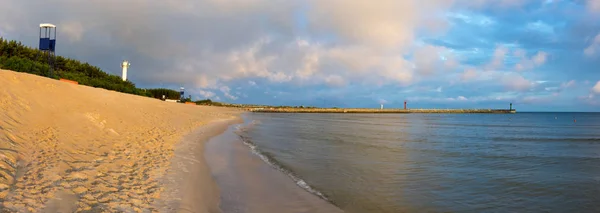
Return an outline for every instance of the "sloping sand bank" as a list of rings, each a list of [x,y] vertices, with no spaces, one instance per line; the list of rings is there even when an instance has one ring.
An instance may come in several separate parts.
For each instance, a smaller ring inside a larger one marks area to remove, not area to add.
[[[153,212],[159,210],[154,204],[161,199],[165,186],[165,175],[172,164],[176,145],[184,135],[212,121],[236,118],[241,111],[231,109],[195,106],[165,102],[158,100],[62,82],[29,74],[0,70],[0,210],[12,212],[66,212],[91,210],[95,212]],[[196,212],[205,212],[215,203],[194,206]],[[197,180],[205,184],[212,180]],[[194,161],[203,163],[203,158]],[[207,175],[197,178],[211,178]]]

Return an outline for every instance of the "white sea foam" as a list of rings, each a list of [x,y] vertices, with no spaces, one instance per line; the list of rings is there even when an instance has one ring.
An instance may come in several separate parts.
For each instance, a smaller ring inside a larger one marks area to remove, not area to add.
[[[285,168],[278,164],[276,160],[269,157],[264,153],[253,143],[246,137],[243,136],[243,134],[261,122],[257,120],[254,120],[246,125],[242,125],[236,126],[236,132],[241,139],[242,142],[251,149],[251,152],[256,155],[273,168],[274,168],[285,174],[294,181],[297,185],[310,193],[315,195],[324,200],[330,202],[330,200],[323,194],[317,190],[312,187],[302,179],[297,176],[291,171]]]

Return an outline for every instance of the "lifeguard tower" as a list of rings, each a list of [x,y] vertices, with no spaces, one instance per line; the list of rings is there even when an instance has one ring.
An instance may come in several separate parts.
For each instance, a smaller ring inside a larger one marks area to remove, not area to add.
[[[47,61],[50,68],[48,73],[49,77],[53,77],[54,61],[55,57],[56,37],[56,25],[48,23],[43,23],[39,25],[40,29],[39,40],[39,48],[40,52],[39,51],[36,57],[36,62],[39,57],[41,51],[42,57],[47,57]]]
[[[185,98],[184,97],[184,87],[180,87],[180,100],[182,103]]]

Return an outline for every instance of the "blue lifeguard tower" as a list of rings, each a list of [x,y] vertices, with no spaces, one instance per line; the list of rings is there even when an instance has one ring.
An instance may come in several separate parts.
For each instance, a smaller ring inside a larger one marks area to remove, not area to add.
[[[184,87],[180,87],[180,101],[182,101],[183,103],[184,97]]]
[[[39,40],[39,48],[40,52],[39,51],[36,57],[36,62],[39,57],[41,51],[42,56],[47,58],[48,64],[50,68],[48,74],[51,78],[53,74],[55,54],[56,40],[56,25],[48,23],[43,23],[39,25],[40,29]]]

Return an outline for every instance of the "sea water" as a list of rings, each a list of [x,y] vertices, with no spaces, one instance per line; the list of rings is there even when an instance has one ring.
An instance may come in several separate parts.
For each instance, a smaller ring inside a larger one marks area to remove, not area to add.
[[[244,115],[246,122],[236,132],[249,149],[271,166],[285,174],[300,187],[348,212],[600,212],[600,113],[527,113],[505,114],[282,114],[254,113]]]

